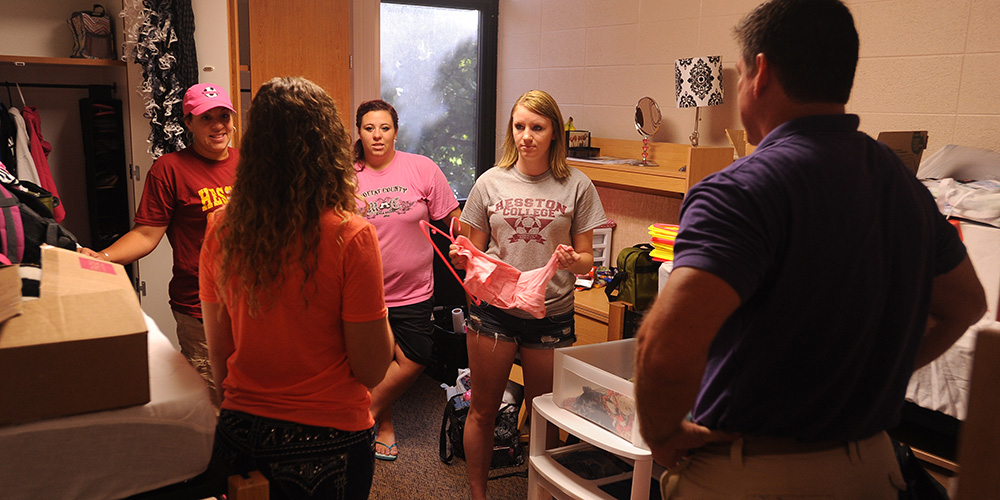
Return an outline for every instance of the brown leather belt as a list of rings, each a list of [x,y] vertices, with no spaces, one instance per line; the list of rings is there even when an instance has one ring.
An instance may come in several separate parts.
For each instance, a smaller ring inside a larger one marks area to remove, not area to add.
[[[839,441],[826,441],[804,442],[789,438],[781,438],[758,436],[743,436],[741,448],[743,456],[781,455],[815,453],[828,451],[840,448],[846,451],[849,442]],[[706,445],[703,450],[715,454],[732,454],[736,442],[717,442]]]
[[[781,438],[758,436],[743,436],[743,456],[776,455],[824,452],[840,448],[846,451],[848,443],[843,441],[823,441],[805,442],[789,438]]]

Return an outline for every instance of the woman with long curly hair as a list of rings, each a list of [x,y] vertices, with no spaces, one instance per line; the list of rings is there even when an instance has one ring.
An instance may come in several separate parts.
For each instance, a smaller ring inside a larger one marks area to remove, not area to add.
[[[259,470],[270,480],[270,498],[368,498],[374,469],[373,420],[369,412],[370,391],[383,379],[392,356],[393,342],[386,318],[380,253],[374,227],[359,216],[349,135],[329,94],[308,79],[275,78],[261,86],[252,102],[230,204],[210,218],[201,255],[201,298],[214,376],[223,401],[215,438],[214,459],[238,471]]]

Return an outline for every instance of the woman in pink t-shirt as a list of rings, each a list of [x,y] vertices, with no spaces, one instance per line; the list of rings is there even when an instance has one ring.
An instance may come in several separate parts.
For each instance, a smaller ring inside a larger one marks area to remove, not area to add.
[[[394,359],[383,382],[373,390],[371,412],[377,423],[376,457],[383,460],[395,460],[398,455],[394,427],[391,419],[392,405],[412,384],[430,362],[433,339],[432,311],[434,286],[433,265],[433,250],[426,240],[418,221],[449,220],[460,216],[459,204],[441,169],[427,157],[395,150],[395,140],[398,129],[398,117],[394,108],[382,99],[361,103],[355,115],[360,137],[353,149],[359,186],[358,193],[369,203],[364,217],[377,228],[383,262],[384,284],[389,321],[395,338]]]
[[[242,472],[258,469],[270,481],[270,498],[364,499],[369,495],[374,469],[373,420],[369,412],[370,389],[382,381],[392,356],[392,342],[381,283],[381,261],[375,229],[357,214],[355,175],[350,154],[350,138],[328,93],[305,78],[275,78],[261,86],[252,102],[247,130],[230,203],[210,218],[200,258],[200,291],[212,370],[223,397],[213,452],[215,463]]]

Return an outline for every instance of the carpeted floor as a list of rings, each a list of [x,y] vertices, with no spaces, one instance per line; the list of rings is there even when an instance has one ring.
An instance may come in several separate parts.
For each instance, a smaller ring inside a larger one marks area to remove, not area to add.
[[[439,439],[441,423],[446,402],[445,391],[436,380],[424,373],[394,406],[393,411],[399,458],[391,462],[377,460],[373,486],[369,500],[380,500],[465,499],[469,498],[465,461],[455,458],[449,466],[439,459]],[[521,467],[491,470],[491,477],[516,473],[522,474],[489,480],[488,493],[492,500],[524,500],[527,495],[526,464]]]

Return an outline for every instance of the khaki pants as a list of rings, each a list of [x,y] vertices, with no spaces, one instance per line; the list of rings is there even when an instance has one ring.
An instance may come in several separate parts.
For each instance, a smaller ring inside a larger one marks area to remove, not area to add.
[[[732,499],[775,500],[780,499],[839,500],[858,499],[897,500],[899,490],[906,488],[889,437],[883,432],[865,440],[850,442],[824,450],[796,450],[794,446],[787,446],[788,441],[755,438],[739,439],[731,443],[712,444],[698,450],[675,468],[663,474],[661,481],[662,498],[674,500],[701,500]]]
[[[192,366],[196,369],[206,383],[214,407],[218,410],[220,403],[210,368],[207,344],[203,323],[200,319],[172,310],[173,315],[177,323],[177,336],[181,352]]]

